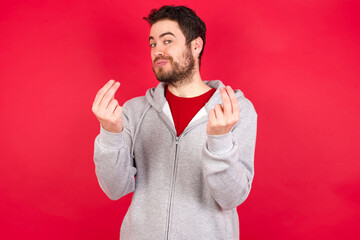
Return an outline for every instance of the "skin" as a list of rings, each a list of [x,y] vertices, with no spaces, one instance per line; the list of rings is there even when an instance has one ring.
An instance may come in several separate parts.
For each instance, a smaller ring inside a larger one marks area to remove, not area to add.
[[[165,74],[174,68],[174,62],[178,63],[179,68],[186,66],[186,54],[187,49],[185,36],[183,35],[177,22],[169,20],[162,20],[152,25],[150,32],[149,41],[151,52],[151,57],[153,64],[153,70],[155,74]],[[121,118],[122,108],[114,97],[120,85],[120,83],[110,79],[97,93],[93,103],[92,110],[95,115],[104,129],[110,132],[119,133],[123,130],[123,124]],[[223,105],[217,104],[214,109],[209,110],[209,118],[206,131],[208,135],[222,135],[228,133],[239,120],[240,116],[239,108],[237,99],[233,90],[229,85],[224,88],[220,88]],[[190,43],[191,54],[195,60],[195,66],[193,72],[188,78],[176,83],[168,85],[169,91],[175,95],[181,97],[196,97],[206,92],[211,89],[202,81],[199,70],[198,58],[203,46],[203,41],[199,36]],[[156,61],[159,60],[167,60],[167,64],[160,66],[156,66]]]
[[[176,21],[166,20],[162,20],[152,25],[150,32],[149,41],[151,52],[151,57],[153,64],[157,57],[158,58],[170,56],[181,65],[184,65],[184,57],[186,50],[186,39]],[[184,84],[172,85],[168,85],[169,90],[175,95],[181,97],[193,97],[198,96],[206,92],[211,89],[202,81],[199,71],[198,56],[202,49],[203,43],[202,39],[199,37],[190,43],[190,49],[195,61],[195,67],[193,75],[188,79],[183,80]],[[168,62],[165,66],[161,66],[161,70],[165,72],[172,70],[172,65]],[[155,73],[160,72],[160,67],[153,68]],[[172,33],[170,34],[162,35],[165,33]]]

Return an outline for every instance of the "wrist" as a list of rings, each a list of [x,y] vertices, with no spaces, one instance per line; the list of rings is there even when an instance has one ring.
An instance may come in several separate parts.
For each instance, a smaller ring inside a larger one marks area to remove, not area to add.
[[[221,154],[227,152],[231,150],[233,146],[232,134],[230,130],[229,132],[226,133],[221,135],[212,135],[208,134],[207,145],[208,150],[213,153],[217,154]]]
[[[100,131],[99,140],[101,145],[111,148],[121,148],[123,145],[122,131],[117,133],[115,132],[111,132],[100,126]]]

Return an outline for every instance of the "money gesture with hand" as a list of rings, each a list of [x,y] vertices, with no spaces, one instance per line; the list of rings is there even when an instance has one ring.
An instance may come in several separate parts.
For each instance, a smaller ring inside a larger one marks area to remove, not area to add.
[[[223,106],[216,104],[214,109],[209,110],[209,118],[207,126],[207,135],[222,135],[228,133],[232,128],[240,119],[240,113],[239,108],[238,101],[233,90],[229,85],[224,88],[220,88],[220,91],[223,103]]]
[[[114,99],[115,94],[119,87],[121,83],[111,80],[105,84],[98,92],[93,103],[92,107],[92,111],[95,115],[104,129],[110,132],[116,133],[120,133],[123,129],[123,124],[121,118],[122,111],[122,107],[121,107],[116,99]]]

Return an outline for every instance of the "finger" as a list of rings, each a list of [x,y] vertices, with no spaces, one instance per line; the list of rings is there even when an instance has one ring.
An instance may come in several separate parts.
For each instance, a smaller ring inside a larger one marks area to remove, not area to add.
[[[123,108],[122,107],[118,105],[115,109],[114,112],[114,117],[118,118],[121,117],[122,112]]]
[[[217,120],[222,120],[224,118],[223,109],[221,105],[220,104],[216,104],[214,109],[215,115]]]
[[[120,84],[121,83],[117,82],[113,84],[103,97],[100,103],[99,107],[105,109],[107,108],[111,100],[114,99],[114,96],[120,85]]]
[[[232,113],[232,106],[230,98],[225,88],[221,88],[220,91],[223,103],[224,115],[226,117],[230,117]]]
[[[122,107],[118,105],[115,110],[113,116],[113,120],[116,125],[120,128],[122,129],[118,129],[117,133],[118,132],[124,131],[123,130],[124,126],[123,125],[121,117],[122,112],[123,108]]]
[[[240,116],[240,114],[238,100],[235,94],[235,93],[231,87],[232,86],[228,86],[227,89],[227,91],[229,95],[231,101],[232,109],[233,113],[238,120]]]
[[[111,114],[112,116],[114,112],[118,105],[119,105],[117,100],[116,99],[112,99],[107,107],[106,112],[107,114],[111,116]]]
[[[115,82],[114,80],[109,80],[97,93],[94,100],[93,106],[97,106],[96,107],[100,105],[101,100],[105,94]]]

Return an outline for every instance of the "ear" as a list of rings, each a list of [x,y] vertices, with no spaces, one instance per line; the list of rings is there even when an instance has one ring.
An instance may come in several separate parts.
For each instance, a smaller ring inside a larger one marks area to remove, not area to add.
[[[201,37],[198,37],[191,42],[192,51],[194,55],[194,56],[198,56],[202,50],[203,48],[203,39],[202,41]]]

